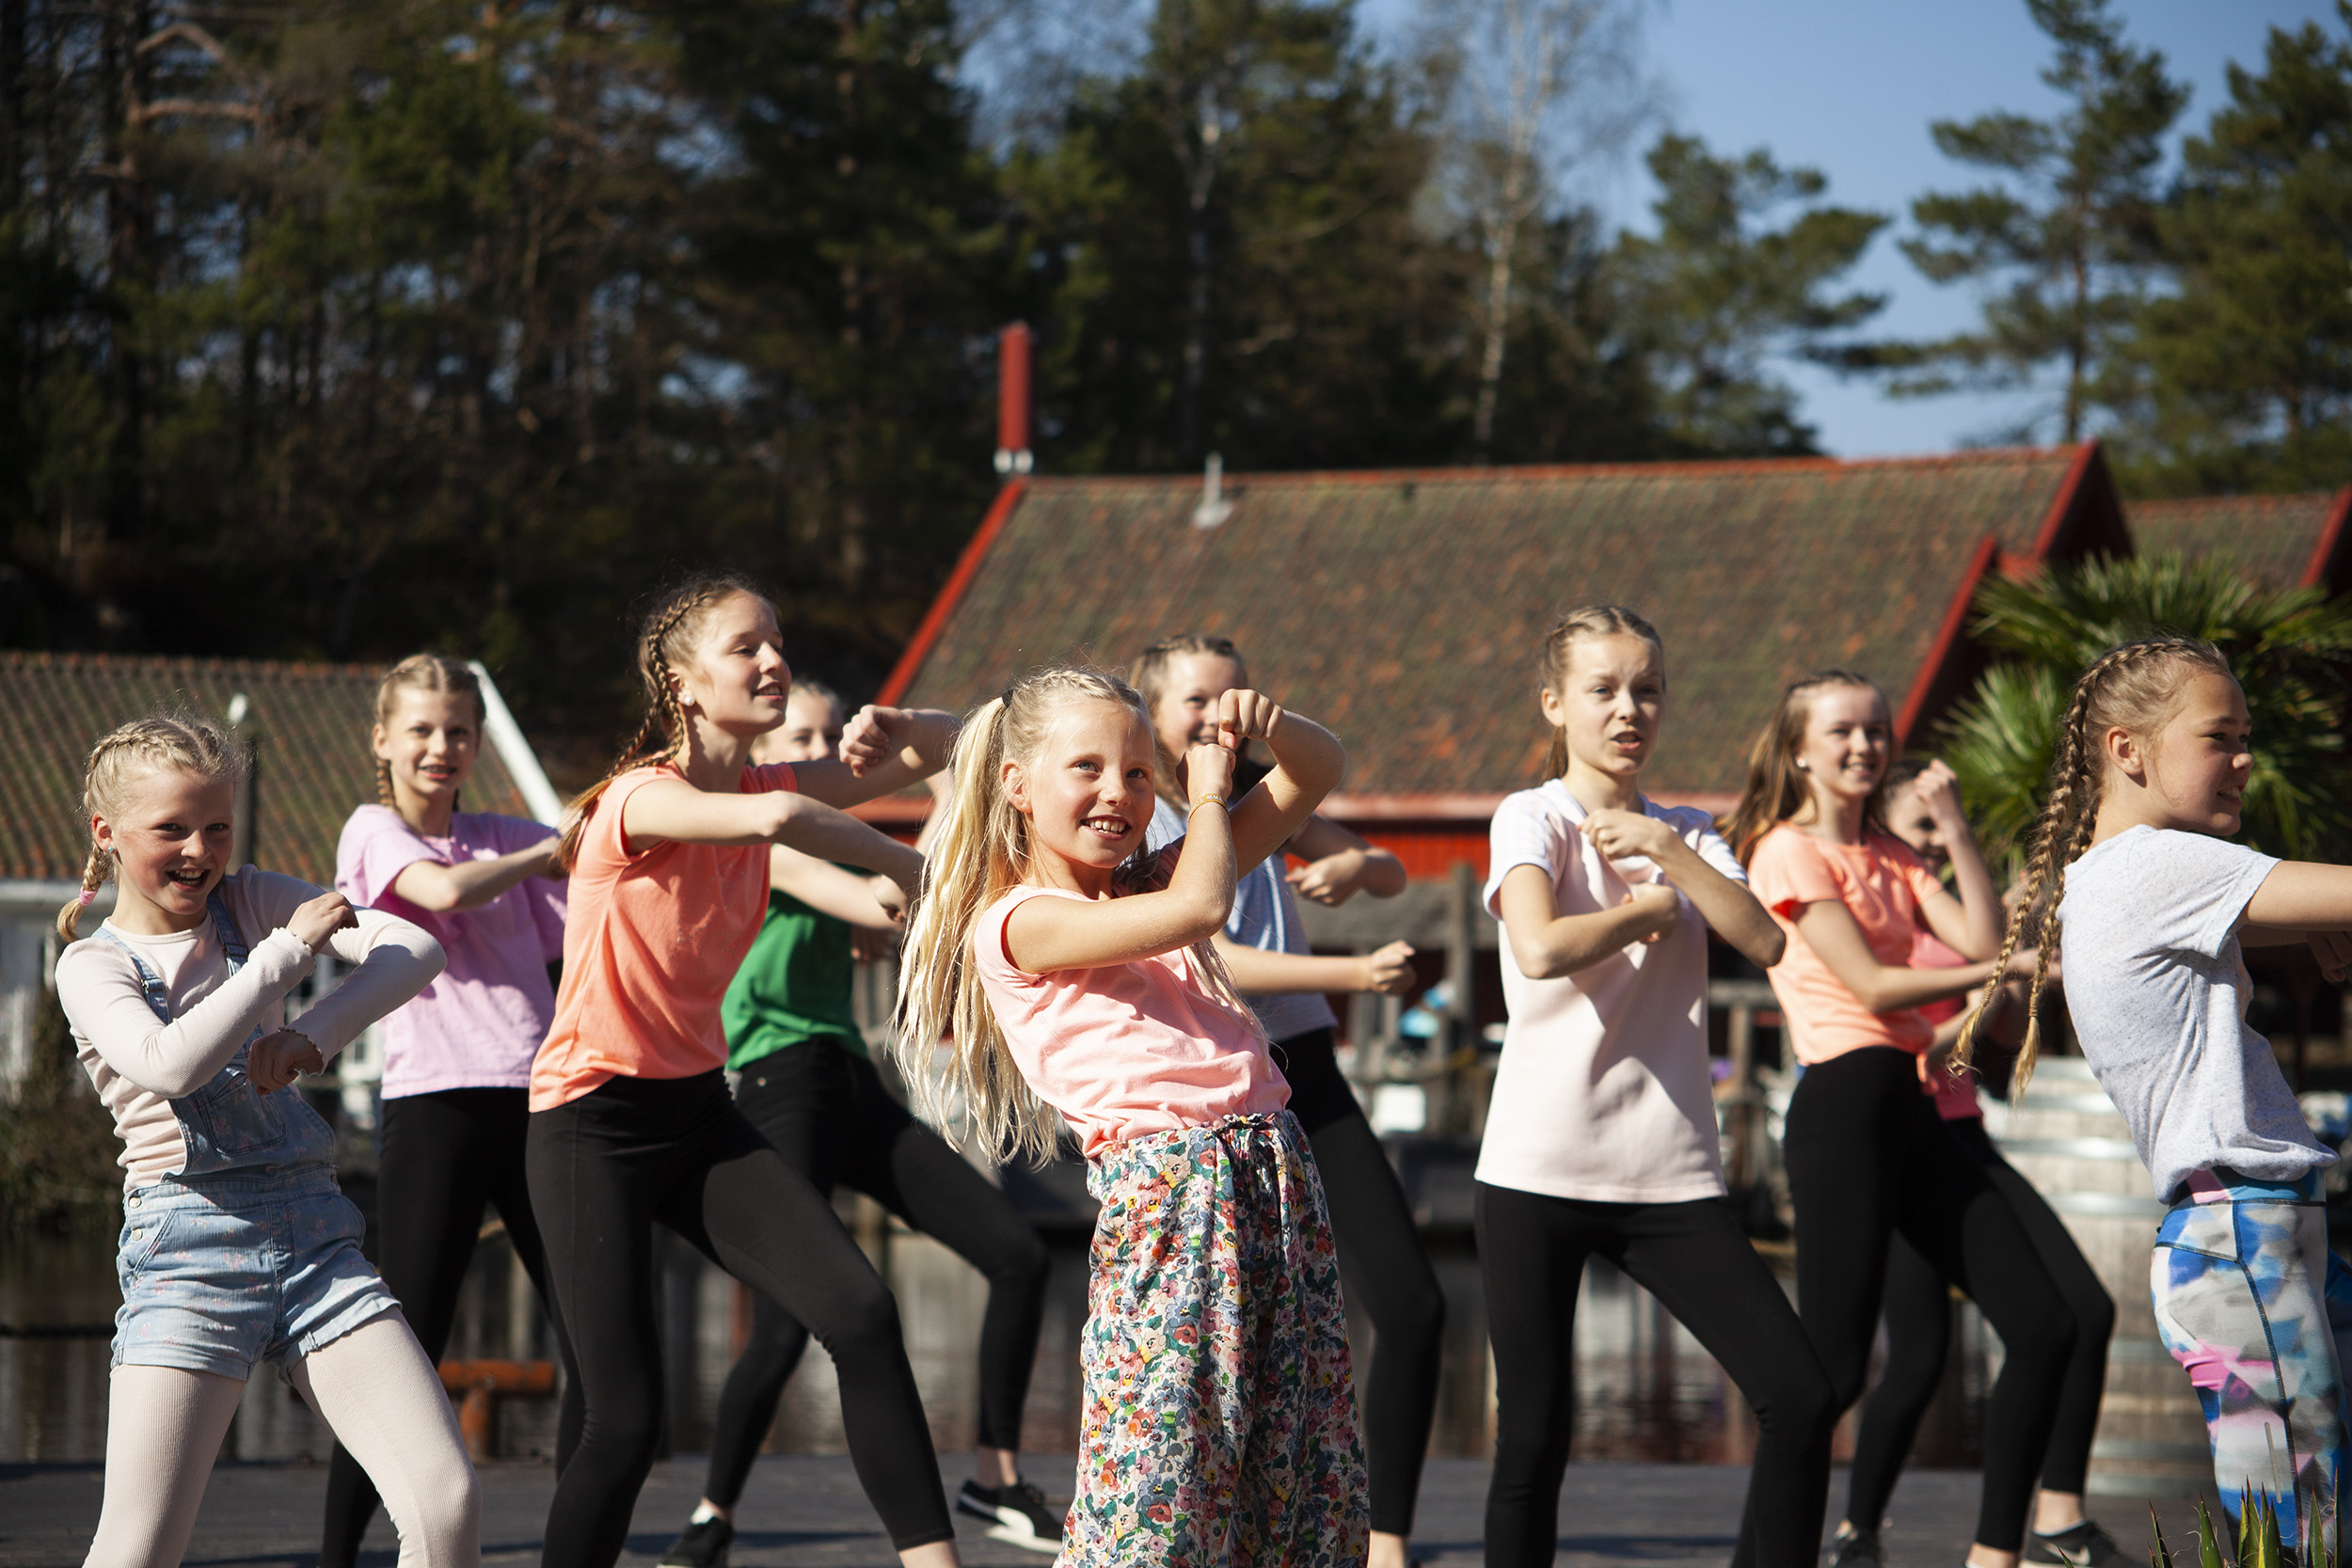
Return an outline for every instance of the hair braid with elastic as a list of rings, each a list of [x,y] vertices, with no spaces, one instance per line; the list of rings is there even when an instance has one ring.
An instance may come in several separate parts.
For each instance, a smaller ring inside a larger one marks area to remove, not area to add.
[[[133,803],[132,787],[138,780],[158,771],[179,771],[208,783],[242,780],[248,765],[246,752],[209,720],[186,714],[163,714],[120,725],[96,741],[86,763],[84,807],[93,833],[78,895],[62,905],[55,927],[67,943],[78,940],[78,922],[87,897],[102,887],[115,870],[114,860],[97,839],[96,821],[121,818]]]
[[[2201,671],[2232,676],[2227,661],[2209,642],[2168,635],[2109,648],[2084,672],[2075,684],[2062,722],[2051,775],[2050,796],[2038,822],[2018,904],[1995,959],[1994,976],[1966,1018],[1951,1056],[1955,1072],[1973,1062],[1977,1035],[2019,943],[2029,934],[2037,941],[2035,969],[2028,992],[2026,1026],[2012,1078],[2013,1093],[2028,1085],[2040,1052],[2039,1008],[2051,966],[2059,954],[2060,931],[2055,911],[2064,899],[2066,869],[2090,847],[2105,786],[2105,735],[2117,727],[2149,739],[2168,721],[2185,695],[2182,673]]]
[[[752,581],[734,573],[710,573],[689,577],[668,591],[646,616],[636,641],[637,669],[645,692],[646,709],[639,727],[606,774],[569,805],[553,863],[566,872],[573,867],[587,821],[603,792],[614,780],[634,768],[673,758],[688,741],[687,721],[672,675],[690,662],[697,631],[711,609],[740,594],[773,606]]]
[[[465,696],[476,709],[476,738],[486,725],[486,702],[478,677],[471,667],[457,658],[421,652],[406,657],[388,671],[379,682],[372,711],[379,745],[389,736],[402,690],[414,689]],[[378,804],[400,814],[399,801],[390,763],[379,754],[374,757]],[[453,795],[452,809],[456,810],[456,799]]]

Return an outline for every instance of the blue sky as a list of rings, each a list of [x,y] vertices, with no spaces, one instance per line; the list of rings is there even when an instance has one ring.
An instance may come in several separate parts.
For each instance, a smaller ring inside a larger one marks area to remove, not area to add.
[[[1665,90],[1664,119],[1724,152],[1765,145],[1785,165],[1812,165],[1829,176],[1831,200],[1897,215],[1852,277],[1854,285],[1893,295],[1875,328],[1892,336],[1931,336],[1965,326],[1973,319],[1972,297],[1964,289],[1940,289],[1921,279],[1895,247],[1915,194],[1968,184],[1968,171],[1943,159],[1929,138],[1928,122],[2002,109],[2048,114],[2059,101],[2037,77],[2050,51],[2019,0],[1659,0],[1646,26],[1646,61]],[[2269,28],[2316,20],[2334,37],[2342,33],[2326,0],[2122,0],[2115,7],[2136,42],[2163,51],[2170,72],[2195,89],[2181,127],[2195,131],[2226,97],[2226,62],[2259,68]],[[2017,421],[2033,399],[1964,396],[1896,403],[1872,388],[1798,364],[1788,371],[1827,451],[1851,456],[1943,451]],[[1649,187],[1636,158],[1588,192],[1614,220],[1644,227]],[[1415,0],[1366,0],[1364,18],[1384,39],[1399,36]]]

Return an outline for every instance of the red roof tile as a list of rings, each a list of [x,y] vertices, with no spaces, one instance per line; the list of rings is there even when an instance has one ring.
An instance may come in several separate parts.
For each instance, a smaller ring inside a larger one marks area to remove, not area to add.
[[[264,867],[325,885],[332,881],[336,842],[352,809],[377,797],[369,740],[373,695],[382,672],[373,667],[0,652],[0,732],[10,736],[6,768],[0,768],[0,878],[80,879],[88,842],[80,798],[87,752],[99,736],[120,722],[172,706],[223,718],[236,693],[246,693],[260,743],[254,861]],[[465,793],[466,807],[527,816],[529,812],[499,756],[486,746]]]
[[[1846,463],[1834,460],[1228,476],[1229,519],[1213,530],[1191,526],[1201,485],[1194,477],[1034,479],[1007,488],[904,659],[885,696],[963,709],[1032,667],[1083,658],[1120,667],[1152,639],[1188,629],[1233,636],[1269,692],[1338,731],[1351,750],[1350,796],[1490,795],[1533,783],[1547,740],[1534,700],[1539,637],[1561,610],[1603,599],[1631,604],[1654,620],[1665,640],[1675,697],[1654,782],[1663,793],[1736,791],[1746,745],[1783,681],[1823,664],[1853,667],[1879,678],[1899,708],[1916,693],[1929,719],[1947,696],[1930,661],[1953,655],[1947,629],[1971,567],[1995,559],[2007,569],[2123,542],[2095,448],[1979,451],[1932,459]]]
[[[2347,506],[2352,506],[2352,487],[2343,491],[2280,496],[2237,496],[2131,501],[2126,508],[2129,526],[2140,555],[2179,554],[2191,560],[2218,559],[2233,564],[2261,585],[2275,591],[2313,584],[2340,593],[2352,584],[2344,581],[2343,526]]]

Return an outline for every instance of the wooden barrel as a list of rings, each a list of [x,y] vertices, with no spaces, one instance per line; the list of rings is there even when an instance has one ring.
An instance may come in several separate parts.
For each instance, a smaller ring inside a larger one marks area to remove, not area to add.
[[[1987,1100],[1987,1128],[2004,1157],[2033,1183],[2061,1218],[2114,1299],[2118,1314],[2087,1488],[2093,1496],[2186,1497],[2213,1489],[2211,1460],[2201,1409],[2186,1375],[2171,1358],[2156,1334],[2150,1291],[2150,1251],[2166,1205],[2151,1196],[2151,1180],[2122,1121],[2084,1061],[2077,1057],[2043,1058],[2024,1096],[2008,1109]]]

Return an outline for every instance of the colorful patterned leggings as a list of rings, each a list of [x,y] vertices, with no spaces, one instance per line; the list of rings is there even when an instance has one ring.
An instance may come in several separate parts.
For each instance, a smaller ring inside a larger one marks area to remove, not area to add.
[[[2234,1519],[2249,1491],[2275,1498],[2282,1533],[2291,1543],[2301,1534],[2304,1503],[2313,1502],[2322,1529],[2331,1528],[2345,1445],[2341,1374],[2352,1347],[2352,1276],[2328,1248],[2324,1206],[2290,1188],[2229,1186],[2219,1201],[2177,1201],[2161,1224],[2151,1265],[2153,1306],[2160,1335],[2197,1389],[2207,1420],[2219,1497]]]
[[[1089,1187],[1103,1205],[1092,1244],[1089,1313],[1080,1346],[1084,1391],[1077,1486],[1058,1568],[1118,1564],[1167,1568],[1321,1568],[1362,1562],[1368,1540],[1367,1476],[1358,1428],[1338,1266],[1320,1184],[1299,1124],[1288,1111],[1155,1134],[1116,1145],[1091,1162]]]

